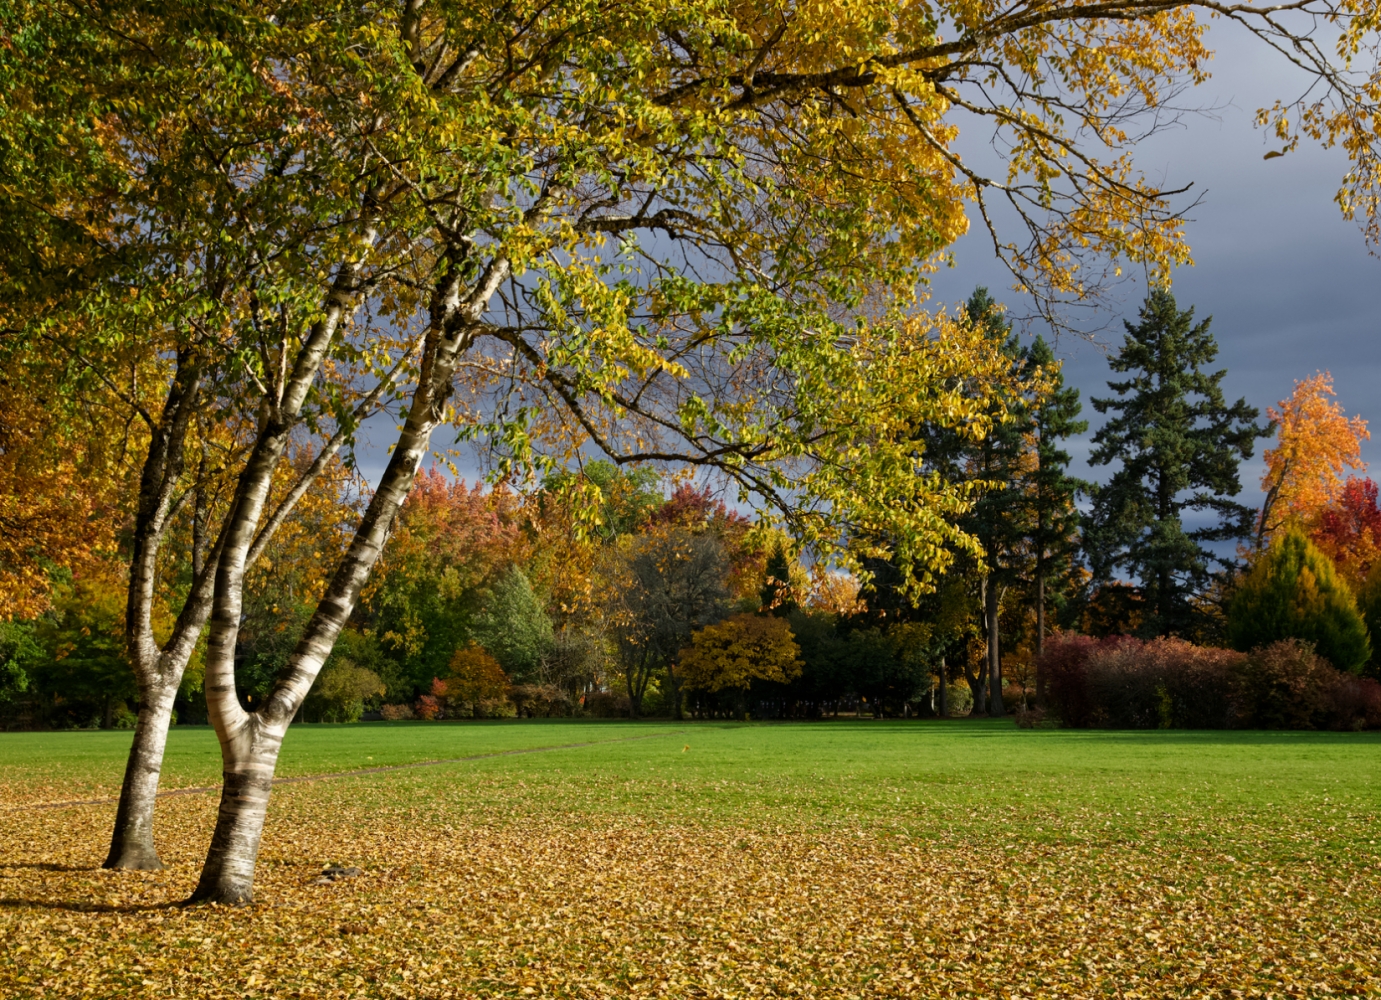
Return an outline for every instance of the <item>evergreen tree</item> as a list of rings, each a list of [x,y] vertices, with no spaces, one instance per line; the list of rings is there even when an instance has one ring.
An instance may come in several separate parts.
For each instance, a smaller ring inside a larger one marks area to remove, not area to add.
[[[987,640],[987,673],[991,716],[1003,716],[999,608],[1001,591],[1017,581],[1021,572],[1014,556],[1025,535],[1026,498],[1019,487],[1031,415],[1021,400],[1008,400],[1008,419],[999,423],[980,441],[967,444],[967,474],[972,479],[1001,484],[983,492],[965,521],[965,528],[981,542],[986,570],[980,579],[984,627]],[[1023,352],[998,304],[990,297],[986,288],[979,286],[966,304],[967,319],[992,339],[1001,343],[1003,352],[1011,357],[1013,368],[1024,367]]]
[[[496,582],[489,594],[482,611],[476,615],[470,630],[471,638],[487,651],[517,683],[531,683],[538,680],[542,659],[553,643],[553,626],[526,575],[516,566],[511,566]]]
[[[1063,373],[1050,346],[1038,335],[1024,356],[1028,367],[1044,372],[1051,383],[1050,393],[1033,408],[1030,424],[1035,447],[1035,468],[1029,475],[1027,523],[1033,558],[1033,593],[1036,622],[1035,653],[1041,655],[1046,628],[1047,589],[1050,584],[1070,574],[1078,551],[1080,515],[1074,501],[1077,493],[1089,490],[1088,484],[1067,474],[1071,456],[1061,445],[1065,439],[1088,431],[1088,421],[1079,419],[1082,408],[1079,389],[1065,386]],[[1037,702],[1043,704],[1044,684],[1038,667]]]
[[[1371,657],[1367,626],[1348,585],[1338,574],[1332,560],[1297,530],[1289,530],[1259,556],[1228,606],[1228,638],[1234,647],[1245,652],[1289,637],[1312,643],[1317,653],[1338,669],[1359,673]]]
[[[1171,635],[1187,632],[1193,621],[1191,598],[1209,584],[1212,563],[1228,563],[1204,545],[1250,537],[1254,510],[1231,499],[1240,492],[1239,462],[1252,456],[1255,439],[1269,432],[1254,422],[1259,412],[1242,400],[1228,406],[1220,386],[1226,371],[1204,372],[1219,352],[1207,320],[1193,325],[1193,309],[1181,312],[1169,291],[1155,290],[1142,306],[1139,324],[1124,323],[1127,334],[1120,352],[1110,363],[1113,371],[1131,374],[1126,381],[1107,383],[1117,397],[1091,400],[1097,412],[1114,414],[1093,438],[1092,465],[1121,464],[1109,483],[1098,489],[1087,544],[1096,579],[1108,580],[1120,571],[1137,578],[1150,613],[1144,629],[1149,634]],[[1183,525],[1185,511],[1217,514],[1216,523],[1189,530]]]

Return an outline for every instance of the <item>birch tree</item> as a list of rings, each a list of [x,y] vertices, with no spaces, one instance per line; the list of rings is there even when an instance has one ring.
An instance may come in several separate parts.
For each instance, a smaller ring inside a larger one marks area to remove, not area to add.
[[[80,23],[84,45],[41,47],[30,73],[95,79],[109,103],[83,126],[132,181],[126,234],[176,277],[197,301],[164,356],[178,359],[158,426],[168,426],[145,506],[152,526],[179,494],[181,408],[236,412],[251,431],[235,459],[234,485],[179,642],[208,618],[207,701],[222,747],[225,789],[197,900],[247,902],[279,745],[367,579],[437,428],[451,423],[505,474],[546,471],[579,448],[597,448],[618,463],[648,461],[713,467],[787,521],[805,544],[826,552],[846,538],[880,539],[852,556],[893,556],[911,586],[924,590],[971,539],[955,527],[967,494],[919,464],[917,428],[936,423],[981,437],[993,424],[986,402],[951,386],[1001,379],[1003,363],[979,338],[914,308],[925,274],[967,228],[969,204],[1020,282],[1047,303],[1096,292],[1094,262],[1144,264],[1159,281],[1188,256],[1176,194],[1143,181],[1124,152],[1130,120],[1206,70],[1198,10],[1240,21],[1316,73],[1334,106],[1282,103],[1269,118],[1279,130],[1341,141],[1354,157],[1347,206],[1373,212],[1376,81],[1291,33],[1291,14],[1337,16],[1361,58],[1375,58],[1370,9],[1348,0],[1257,8],[1206,3],[851,5],[480,4],[413,0],[380,6],[114,3],[24,5],[7,34]],[[300,643],[264,706],[247,713],[235,697],[234,658],[245,570],[282,508],[270,501],[274,475],[295,439],[349,437],[364,405],[397,401],[402,426],[382,477]],[[954,153],[956,109],[994,124],[1009,172],[985,177]],[[994,198],[1015,214],[1017,238],[1000,233]],[[67,115],[55,99],[38,114]]]

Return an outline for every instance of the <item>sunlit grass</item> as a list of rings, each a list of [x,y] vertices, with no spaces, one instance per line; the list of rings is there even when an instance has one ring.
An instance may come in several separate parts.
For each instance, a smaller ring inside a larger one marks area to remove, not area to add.
[[[279,773],[298,776],[493,754],[468,761],[280,786],[274,793],[259,866],[259,905],[247,912],[166,907],[190,893],[214,820],[214,793],[162,801],[157,836],[168,870],[154,875],[97,871],[114,811],[109,805],[1,812],[0,995],[38,997],[95,993],[191,996],[824,996],[963,995],[1094,996],[1302,995],[1381,992],[1381,847],[1381,740],[1370,734],[1021,731],[1006,721],[769,724],[527,722],[293,727]],[[76,786],[114,791],[129,736],[124,732],[0,736],[0,776],[16,801],[52,800]],[[171,740],[166,785],[213,784],[218,764],[213,733],[179,728]],[[323,888],[312,881],[329,861],[362,866],[365,876]]]

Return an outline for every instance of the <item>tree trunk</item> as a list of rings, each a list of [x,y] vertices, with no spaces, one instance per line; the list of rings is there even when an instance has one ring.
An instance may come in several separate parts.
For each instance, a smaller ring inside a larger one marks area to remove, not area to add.
[[[987,658],[988,680],[990,691],[990,717],[1001,717],[1005,715],[1002,697],[999,621],[998,622],[999,596],[995,581],[990,577],[985,581],[984,590],[985,611],[987,638]]]
[[[1042,710],[1045,706],[1045,679],[1042,661],[1045,629],[1045,582],[1043,574],[1039,568],[1040,564],[1038,559],[1037,596],[1036,606],[1037,628],[1035,656],[1036,706]]]
[[[948,689],[948,675],[946,658],[942,655],[939,666],[939,718],[949,718]]]
[[[223,789],[211,846],[196,889],[192,901],[240,905],[253,902],[253,881],[273,776],[285,726],[267,722],[256,713],[235,735],[222,740],[223,764]]]
[[[964,677],[970,688],[973,702],[970,715],[975,715],[986,712],[989,673],[987,667],[986,659],[976,672],[972,668],[971,657],[966,653],[964,667]]]
[[[684,717],[682,703],[683,697],[682,686],[673,666],[668,669],[668,681],[672,695],[672,718],[677,721],[682,721]]]
[[[407,417],[379,483],[302,636],[267,700],[252,714],[241,708],[235,690],[234,656],[243,592],[245,561],[278,459],[286,443],[286,429],[267,428],[245,467],[237,492],[233,524],[227,525],[225,551],[219,563],[207,656],[207,705],[222,748],[224,783],[216,828],[193,902],[246,903],[252,901],[254,871],[276,760],[284,733],[312,686],[381,553],[429,446],[431,433],[443,418],[457,359],[469,347],[476,323],[509,271],[506,260],[493,260],[470,297],[460,299],[461,267],[451,267],[434,290],[432,316]],[[304,395],[312,380],[307,377],[292,389]]]
[[[176,681],[141,685],[141,703],[120,797],[111,845],[103,867],[109,869],[161,870],[163,866],[154,845],[152,825],[163,756],[171,718],[172,706],[182,677],[179,671]]]

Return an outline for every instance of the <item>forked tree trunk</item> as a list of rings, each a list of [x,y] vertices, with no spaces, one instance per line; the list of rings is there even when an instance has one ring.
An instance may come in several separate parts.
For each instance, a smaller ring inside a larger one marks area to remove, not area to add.
[[[196,357],[183,352],[159,424],[155,426],[141,477],[126,618],[128,651],[141,687],[141,702],[105,868],[162,869],[151,835],[158,787],[174,701],[197,640],[213,606],[214,585],[236,511],[232,508],[213,547],[208,554],[207,512],[199,483],[192,510],[194,583],[167,643],[160,649],[153,636],[151,621],[159,551],[173,507],[172,498],[183,472],[186,435],[197,408],[202,374]],[[324,315],[314,326],[294,374],[294,388],[302,387],[295,398],[288,392],[279,416],[295,417],[322,357],[349,305],[356,268],[345,267],[333,285]],[[247,550],[246,564],[251,566],[344,441],[342,428],[321,449],[317,457],[257,536]],[[374,229],[366,226],[365,243],[374,241]],[[377,389],[360,407],[371,407],[378,394]]]
[[[469,345],[480,314],[509,272],[506,261],[493,261],[476,290],[463,302],[459,296],[459,268],[452,268],[434,294],[432,315],[415,390],[405,423],[376,490],[310,621],[268,699],[258,711],[249,714],[240,706],[235,689],[234,656],[243,592],[245,557],[278,456],[266,437],[262,451],[247,463],[238,491],[235,517],[219,567],[207,660],[207,703],[222,749],[224,782],[215,831],[199,883],[190,901],[238,904],[253,902],[253,878],[274,771],[282,739],[354,608],[359,593],[378,559],[429,446],[431,433],[443,417],[457,358]]]

